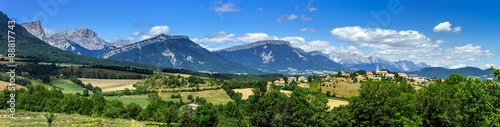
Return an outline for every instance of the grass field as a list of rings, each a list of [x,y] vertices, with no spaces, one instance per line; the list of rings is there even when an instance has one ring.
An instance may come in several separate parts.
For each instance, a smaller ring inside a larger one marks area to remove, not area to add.
[[[198,97],[202,97],[206,99],[207,101],[212,103],[215,104],[225,104],[231,101],[233,101],[232,100],[223,89],[218,89],[214,90],[209,90],[193,92],[177,92],[180,93],[182,98],[184,102],[186,102],[188,101],[187,97],[188,95],[192,95],[194,98],[198,96]],[[163,98],[171,98],[171,95],[175,93],[171,92],[165,92],[158,95],[162,97]]]
[[[192,75],[187,74],[175,73],[167,73],[163,72],[161,73],[165,74],[176,75],[174,76],[180,75],[182,77],[186,77],[187,78],[191,76]]]
[[[233,89],[233,91],[237,92],[242,93],[242,99],[246,100],[251,95],[253,95],[253,92],[250,90],[253,88],[246,88],[242,89]],[[286,95],[290,96],[292,92],[293,91],[284,90],[280,90],[280,92],[284,93]]]
[[[148,95],[130,95],[128,96],[105,96],[104,98],[107,100],[118,100],[124,103],[125,104],[135,103],[139,104],[143,106],[147,106],[149,103],[147,99],[148,99]],[[179,102],[180,99],[162,98],[162,100],[167,101]]]
[[[308,89],[310,85],[308,84],[310,83],[299,83],[297,86]]]
[[[329,105],[331,110],[332,109],[335,107],[338,107],[342,105],[348,105],[349,103],[349,102],[344,100],[336,99],[329,98],[328,101],[328,107]]]
[[[201,97],[206,98],[207,102],[210,102],[214,104],[225,104],[233,100],[227,95],[223,89],[218,89],[216,90],[211,90],[192,92],[179,92],[181,95],[184,102],[190,102],[187,98],[188,95],[192,95],[194,99],[196,96]],[[107,100],[118,100],[124,103],[125,104],[135,103],[139,104],[143,106],[147,106],[149,103],[147,99],[148,99],[148,95],[131,95],[129,96],[105,96],[106,101]],[[168,101],[178,102],[181,100],[177,98],[173,99],[172,100],[171,95],[174,94],[170,92],[166,92],[164,93],[160,93],[159,96],[163,99],[161,100]]]
[[[74,67],[79,67],[84,65],[78,64],[64,63],[56,63],[55,62],[56,66],[65,67],[69,67],[73,66]],[[53,63],[41,62],[39,64],[51,65]]]
[[[242,99],[246,100],[251,95],[253,95],[253,91],[252,93],[251,88],[247,88],[243,89],[233,89],[234,92],[237,92],[242,93]]]
[[[93,85],[91,86],[96,86],[100,87],[103,91],[104,92],[111,91],[122,90],[126,88],[128,88],[131,90],[135,89],[132,85],[142,80],[128,79],[96,79],[80,78],[80,80],[85,84],[90,83]]]
[[[81,87],[69,80],[61,79],[54,79],[56,80],[51,80],[53,81],[49,82],[57,87],[62,88],[62,92],[64,93],[73,94],[78,93],[82,94],[85,89]]]
[[[9,87],[7,86],[11,83],[9,82],[0,81],[0,90],[4,90],[4,89]],[[24,88],[26,87],[19,85],[15,85],[16,90],[17,89]]]
[[[162,123],[151,122],[139,121],[124,119],[119,119],[99,118],[101,117],[94,118],[92,117],[73,114],[69,115],[70,114],[63,114],[55,113],[55,118],[52,124],[53,127],[145,127],[149,124],[160,124]],[[2,127],[47,127],[46,117],[42,115],[48,114],[43,112],[31,112],[16,110],[16,119],[12,119],[8,118],[8,110],[0,110],[0,122]]]
[[[310,82],[309,90],[312,91],[317,91],[319,88],[319,83],[317,81],[314,81]]]
[[[331,94],[335,94],[338,97],[349,97],[358,96],[359,94],[360,83],[351,83],[344,81],[339,81],[337,85],[333,82],[328,82],[324,83],[327,85],[321,87],[323,93],[325,93],[328,91],[332,92],[331,93]]]

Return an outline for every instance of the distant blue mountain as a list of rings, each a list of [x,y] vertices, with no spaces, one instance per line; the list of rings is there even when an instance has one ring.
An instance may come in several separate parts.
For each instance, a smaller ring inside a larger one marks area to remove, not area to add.
[[[349,68],[333,61],[322,55],[318,55],[314,53],[308,53],[300,49],[292,47],[288,41],[276,40],[266,40],[253,43],[245,45],[236,46],[221,50],[215,52],[232,62],[238,63],[246,67],[256,69],[264,72],[271,73],[279,73],[293,75],[297,74],[298,75],[316,74],[327,73],[333,73],[333,71],[349,71]]]
[[[163,66],[180,69],[185,69],[195,71],[221,73],[240,73],[257,74],[262,72],[252,69],[247,68],[239,64],[231,62],[217,54],[209,51],[192,41],[186,36],[175,35],[175,36],[160,34],[158,36],[111,50],[103,55],[103,58],[136,62],[160,66]]]
[[[416,74],[422,77],[431,77],[446,78],[452,74],[460,74],[465,76],[469,76],[482,78],[486,78],[490,77],[492,78],[494,77],[491,70],[487,69],[488,70],[484,70],[477,68],[473,67],[469,67],[454,69],[448,69],[440,67],[427,67],[429,68],[424,68],[419,71],[409,72],[406,73],[409,74]]]

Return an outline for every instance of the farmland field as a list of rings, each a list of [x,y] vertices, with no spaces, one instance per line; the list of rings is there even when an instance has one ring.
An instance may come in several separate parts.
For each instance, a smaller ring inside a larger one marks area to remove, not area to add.
[[[187,98],[188,95],[192,95],[194,99],[196,96],[201,97],[206,98],[207,102],[210,102],[214,104],[224,104],[233,100],[227,95],[223,89],[218,89],[216,90],[209,90],[193,92],[179,92],[184,102],[190,102]],[[148,99],[148,95],[130,95],[128,96],[105,96],[106,101],[107,100],[118,100],[124,103],[124,104],[135,103],[139,104],[143,106],[147,106],[149,104]],[[164,93],[160,93],[159,96],[163,99],[161,100],[168,101],[178,102],[181,100],[178,98],[172,99],[171,96],[174,93],[170,92],[166,92]]]
[[[234,92],[242,93],[242,99],[246,100],[251,95],[253,95],[253,91],[252,93],[251,88],[246,88],[244,89],[233,89]]]
[[[131,95],[127,96],[105,96],[103,97],[107,100],[117,100],[123,102],[125,104],[136,103],[142,106],[147,106],[149,103],[147,99],[148,99],[148,95]],[[167,101],[179,102],[180,99],[162,98],[162,100]]]
[[[96,79],[80,78],[80,80],[85,84],[90,83],[93,85],[91,86],[96,86],[100,87],[103,91],[104,92],[120,90],[122,90],[126,88],[131,89],[129,90],[135,89],[132,85],[142,80],[126,79]]]
[[[94,127],[104,126],[105,127],[144,127],[148,124],[159,124],[161,123],[153,122],[138,121],[126,119],[115,119],[96,117],[85,116],[74,114],[68,115],[70,114],[63,114],[55,113],[55,119],[51,126],[58,127],[67,127],[71,126]],[[43,112],[31,112],[19,110],[16,110],[16,119],[12,119],[8,118],[8,110],[0,110],[0,122],[2,127],[43,127],[47,126],[46,118],[42,115],[48,114]]]
[[[0,90],[4,90],[4,89],[9,87],[7,86],[11,83],[9,82],[0,81]],[[15,85],[16,89],[22,88],[26,88],[23,86],[19,85]]]
[[[240,93],[242,93],[242,99],[246,100],[251,95],[253,95],[253,92],[250,90],[253,88],[246,88],[242,89],[233,89],[233,91]],[[280,92],[284,93],[286,95],[290,96],[292,92],[293,91],[284,90],[280,90]]]
[[[359,91],[358,91],[361,85],[358,83],[350,83],[343,81],[339,81],[338,84],[334,84],[334,82],[325,82],[326,86],[322,86],[321,88],[323,93],[325,93],[328,91],[330,91],[332,95],[334,94],[338,97],[350,97],[357,96],[359,95]]]
[[[348,105],[349,103],[349,102],[344,100],[336,99],[329,98],[328,101],[327,105],[331,107],[329,108],[332,109],[335,107],[338,107],[342,105]]]
[[[209,102],[210,102],[214,104],[225,104],[231,101],[233,101],[232,100],[223,89],[218,89],[214,90],[208,90],[193,92],[177,92],[180,93],[182,98],[184,102],[186,102],[188,101],[187,97],[188,95],[192,95],[194,97],[202,97],[206,99],[208,103]],[[175,93],[171,92],[165,92],[158,95],[162,97],[163,98],[171,98],[171,95]]]
[[[81,87],[69,80],[59,79],[55,79],[57,80],[51,80],[53,81],[49,82],[57,87],[64,89],[61,91],[64,93],[72,94],[79,93],[83,93],[83,92],[85,89]]]

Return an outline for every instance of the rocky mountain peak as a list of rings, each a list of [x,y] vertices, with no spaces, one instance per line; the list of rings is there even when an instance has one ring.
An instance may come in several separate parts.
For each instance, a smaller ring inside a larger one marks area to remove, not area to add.
[[[180,35],[171,35],[161,34],[156,36],[139,42],[127,45],[125,45],[119,48],[111,50],[103,55],[103,58],[107,58],[120,53],[129,51],[133,49],[137,49],[148,45],[156,43],[163,42],[170,39],[189,39],[189,37],[188,36]]]
[[[48,43],[53,46],[66,50],[66,49],[70,43],[75,43],[86,49],[91,50],[101,50],[107,47],[112,46],[103,39],[98,37],[97,33],[94,31],[90,29],[86,28],[78,28],[76,29],[72,29],[57,33],[54,34],[46,39],[44,40]],[[60,45],[66,45],[64,46],[58,46]]]
[[[45,37],[45,32],[42,26],[40,21],[38,19],[37,21],[24,23],[20,25],[23,27],[30,33],[41,40],[43,40]]]
[[[290,42],[282,40],[261,40],[263,41],[259,41],[252,43],[244,45],[235,46],[228,48],[220,50],[223,51],[234,51],[238,50],[247,49],[259,46],[266,45],[287,45],[291,47],[292,47],[290,43]]]
[[[114,46],[117,47],[123,47],[123,46],[131,44],[131,42],[132,41],[128,40],[119,39],[117,40],[111,44]]]

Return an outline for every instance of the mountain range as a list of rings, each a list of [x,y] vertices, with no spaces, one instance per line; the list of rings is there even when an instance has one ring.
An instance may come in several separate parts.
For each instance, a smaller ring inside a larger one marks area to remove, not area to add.
[[[100,65],[111,66],[116,65],[133,67],[140,68],[146,68],[159,71],[159,70],[164,69],[164,67],[124,61],[111,60],[107,59],[100,59],[93,57],[84,56],[75,54],[71,52],[64,51],[48,44],[44,41],[39,38],[43,38],[43,36],[36,36],[32,35],[33,30],[26,30],[27,24],[24,27],[20,25],[16,24],[13,28],[13,32],[15,33],[15,56],[18,60],[46,62],[69,63],[91,65]],[[7,35],[9,28],[5,25],[0,25],[0,45],[5,45],[0,47],[0,54],[7,54]],[[8,21],[13,21],[6,15],[0,11],[0,24],[7,24]],[[28,25],[29,26],[38,26],[36,25]]]
[[[424,63],[416,64],[414,62],[406,60],[401,60],[393,62],[376,57],[372,56],[366,57],[353,53],[331,53],[327,56],[334,61],[340,63],[349,67],[364,70],[371,71],[375,71],[375,67],[378,65],[383,69],[387,69],[393,71],[402,72],[406,72],[417,71],[423,68],[430,67],[430,66]]]
[[[175,36],[160,34],[158,36],[135,43],[111,50],[103,55],[103,58],[143,63],[182,69],[186,69],[205,72],[230,73],[236,73],[240,72],[251,73],[259,73],[259,71],[247,68],[239,64],[228,61],[215,53],[209,51],[192,41],[186,36],[181,36],[177,35]]]
[[[351,70],[346,67],[327,58],[321,55],[316,55],[309,53],[297,48],[292,47],[288,41],[276,40],[266,40],[244,45],[231,47],[217,51],[215,52],[232,62],[238,63],[250,68],[256,69],[265,72],[271,73],[275,72],[296,75],[331,73],[327,71],[346,71]]]
[[[460,74],[465,76],[469,76],[481,78],[489,78],[494,77],[491,70],[489,69],[483,70],[478,68],[472,67],[467,67],[455,69],[448,69],[441,67],[427,67],[429,68],[424,68],[418,71],[412,72],[408,72],[408,74],[416,74],[420,76],[426,77],[430,77],[445,78],[452,74]]]
[[[25,23],[21,25],[25,28],[25,33],[30,33],[29,40],[38,39],[34,42],[50,46],[79,55],[102,59],[107,59],[147,64],[157,67],[181,68],[195,71],[225,73],[249,73],[253,74],[266,73],[278,73],[292,75],[325,74],[340,71],[352,71],[360,69],[370,71],[374,71],[377,64],[383,69],[400,72],[412,72],[424,74],[428,71],[432,72],[437,69],[425,69],[431,66],[424,63],[415,64],[414,62],[406,60],[402,60],[391,62],[377,57],[371,56],[367,57],[353,53],[334,53],[326,54],[316,51],[310,52],[306,52],[298,48],[292,47],[289,42],[280,40],[266,40],[228,48],[212,52],[205,49],[191,40],[187,36],[177,35],[168,35],[162,34],[152,38],[133,43],[127,40],[117,40],[112,44],[99,37],[95,31],[87,28],[72,29],[56,33],[47,38],[39,21],[29,23]],[[452,72],[447,69],[442,73]],[[436,76],[430,75],[429,77],[439,77],[443,75]],[[65,58],[66,61],[72,61]]]

